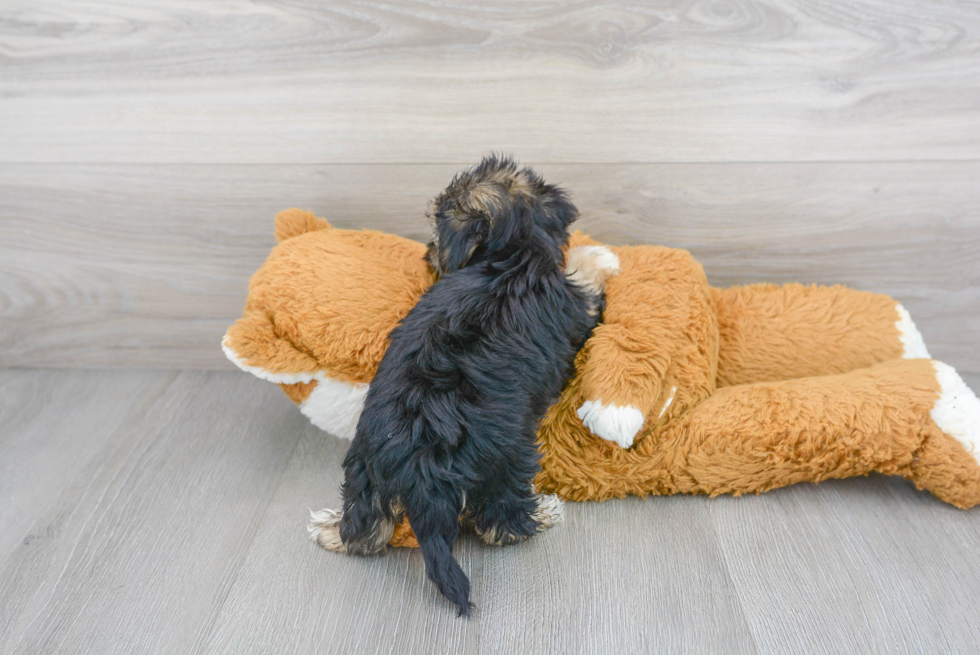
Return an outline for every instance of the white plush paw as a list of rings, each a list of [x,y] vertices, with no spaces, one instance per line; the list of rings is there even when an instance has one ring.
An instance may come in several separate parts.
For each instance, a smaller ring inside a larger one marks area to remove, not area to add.
[[[596,436],[615,443],[625,449],[631,447],[644,422],[644,417],[641,411],[632,405],[618,406],[613,404],[605,405],[600,400],[590,401],[584,402],[576,413],[586,427]]]
[[[941,362],[932,361],[941,390],[941,394],[930,413],[932,419],[943,432],[959,441],[970,454],[980,462],[980,400],[951,366]]]
[[[621,271],[619,258],[607,246],[581,246],[570,249],[567,256],[565,269],[566,275],[573,283],[594,293],[601,293],[604,289],[606,280],[613,275],[617,274]]]
[[[342,512],[338,510],[324,509],[316,512],[310,509],[310,520],[308,527],[309,538],[328,550],[336,552],[346,553],[347,549],[341,538],[339,530]]]

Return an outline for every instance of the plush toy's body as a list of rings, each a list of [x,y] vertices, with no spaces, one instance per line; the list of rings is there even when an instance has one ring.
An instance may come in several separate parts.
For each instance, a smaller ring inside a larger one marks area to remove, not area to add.
[[[653,246],[608,247],[619,259],[621,272],[607,281],[604,318],[576,359],[576,374],[539,427],[543,469],[535,482],[539,491],[556,493],[569,500],[600,500],[628,495],[759,492],[799,482],[880,473],[902,476],[956,507],[969,508],[980,502],[980,402],[950,366],[929,359],[923,342],[905,310],[890,297],[838,287],[754,285],[721,290],[708,285],[702,267],[685,251]],[[421,243],[377,232],[335,229],[306,211],[289,210],[276,217],[278,245],[252,279],[244,315],[229,331],[223,343],[229,358],[247,371],[279,384],[317,426],[351,439],[366,389],[385,350],[387,335],[434,280]],[[569,246],[599,245],[577,232]],[[410,532],[402,528],[391,543],[410,543]]]

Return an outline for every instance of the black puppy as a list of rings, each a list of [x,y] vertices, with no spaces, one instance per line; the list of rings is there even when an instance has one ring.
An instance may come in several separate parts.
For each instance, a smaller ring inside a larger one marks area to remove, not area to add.
[[[570,374],[574,356],[598,320],[602,284],[618,262],[606,248],[578,248],[569,254],[569,274],[564,267],[568,228],[578,212],[563,192],[508,158],[489,157],[458,176],[432,204],[433,238],[426,257],[440,277],[390,335],[390,344],[368,392],[355,437],[344,462],[343,513],[315,513],[310,532],[323,547],[363,556],[384,550],[395,526],[406,514],[422,550],[428,576],[465,616],[471,612],[469,581],[451,553],[463,519],[489,544],[509,544],[528,537],[562,519],[562,503],[557,497],[536,495],[532,482],[540,466],[535,434],[541,417],[558,396]]]

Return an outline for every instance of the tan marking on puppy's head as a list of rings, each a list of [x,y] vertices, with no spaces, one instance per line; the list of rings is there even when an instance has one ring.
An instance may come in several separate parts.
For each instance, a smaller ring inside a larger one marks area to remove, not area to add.
[[[567,237],[567,227],[577,216],[577,211],[561,190],[546,183],[529,168],[520,168],[511,157],[491,155],[472,168],[458,174],[444,191],[431,202],[427,214],[432,224],[432,240],[428,245],[427,260],[441,276],[464,267],[478,252],[500,248],[516,238],[530,239],[535,227],[540,228],[540,233],[563,244]]]

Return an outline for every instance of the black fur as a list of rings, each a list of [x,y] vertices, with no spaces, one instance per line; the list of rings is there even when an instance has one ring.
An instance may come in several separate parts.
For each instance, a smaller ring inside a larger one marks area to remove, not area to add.
[[[571,372],[573,358],[595,325],[595,308],[600,301],[570,282],[563,273],[563,247],[567,241],[567,229],[578,213],[563,192],[505,158],[489,157],[459,176],[434,203],[434,238],[427,257],[442,276],[390,335],[390,345],[371,384],[352,445],[345,459],[341,537],[350,554],[369,554],[383,551],[394,526],[406,514],[420,544],[429,578],[463,615],[470,615],[469,581],[451,553],[464,516],[483,535],[492,529],[514,541],[534,534],[539,527],[532,516],[538,505],[532,482],[540,466],[535,432],[545,411],[555,401]]]

